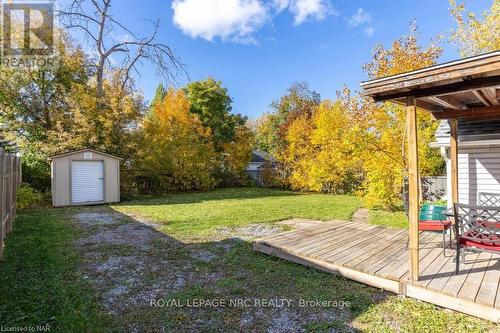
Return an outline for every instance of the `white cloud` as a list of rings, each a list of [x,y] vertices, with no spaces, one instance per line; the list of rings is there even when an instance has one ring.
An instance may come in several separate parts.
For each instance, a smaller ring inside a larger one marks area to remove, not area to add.
[[[291,1],[292,0],[274,0],[274,5],[277,11],[280,12],[287,8],[290,5]]]
[[[329,15],[337,15],[331,4],[328,0],[274,0],[274,4],[278,12],[288,9],[294,16],[294,25],[299,25],[309,19],[319,21],[325,19]]]
[[[339,15],[332,7],[330,0],[229,0],[173,0],[172,7],[174,13],[173,22],[185,34],[194,38],[200,37],[209,41],[219,38],[224,41],[247,42],[255,42],[254,34],[276,15],[286,10],[294,16],[294,25],[299,25],[309,20],[321,21],[329,15]]]
[[[348,25],[351,27],[356,27],[366,23],[369,23],[371,20],[371,15],[363,10],[362,8],[359,8],[355,14],[351,16],[348,20]]]
[[[371,36],[374,34],[375,30],[371,23],[372,23],[372,19],[371,14],[367,12],[363,9],[359,8],[354,15],[351,16],[347,18],[347,23],[349,27],[364,27],[363,31],[367,36]]]
[[[370,26],[366,28],[365,27],[364,31],[367,36],[372,36],[374,34],[375,30],[372,26]]]
[[[174,24],[178,27],[186,34],[194,38],[200,37],[210,41],[217,37],[223,40],[228,40],[242,42],[252,42],[254,33],[268,21],[268,9],[258,0],[174,0],[172,4],[172,8],[174,12],[173,19]]]

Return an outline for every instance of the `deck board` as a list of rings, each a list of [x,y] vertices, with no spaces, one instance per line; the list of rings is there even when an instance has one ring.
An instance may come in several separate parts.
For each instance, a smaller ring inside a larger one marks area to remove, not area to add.
[[[394,243],[398,241],[398,237],[406,231],[403,230],[399,230],[393,234],[389,233],[379,238],[374,242],[368,246],[362,248],[361,253],[356,255],[352,258],[347,262],[343,261],[343,264],[346,264],[350,267],[359,267],[362,262],[371,258],[380,258],[383,254],[386,248]]]
[[[458,275],[452,275],[441,291],[445,294],[455,297],[457,297],[471,270],[479,254],[477,253],[472,253],[465,258],[467,258],[465,263],[460,262],[460,269]]]
[[[266,240],[272,242],[276,244],[281,244],[286,245],[289,241],[293,240],[295,241],[301,237],[305,239],[311,238],[311,240],[315,239],[312,236],[321,234],[326,231],[334,229],[343,225],[338,224],[331,223],[333,224],[326,224],[323,226],[313,226],[305,228],[299,230],[284,232],[270,237]]]
[[[344,245],[339,247],[334,250],[319,256],[319,258],[324,259],[330,262],[340,262],[341,259],[351,255],[354,251],[358,252],[363,250],[366,245],[373,244],[373,242],[382,237],[386,237],[386,231],[382,228],[373,233],[364,233],[359,236],[359,232],[352,234],[349,241],[344,241]]]
[[[401,252],[405,252],[406,247],[406,243],[401,241],[400,238],[402,236],[398,236],[398,238],[392,241],[390,245],[384,249],[382,254],[374,256],[360,263],[358,267],[361,271],[369,273],[374,273],[394,260],[398,258],[398,257]]]
[[[435,258],[434,262],[426,267],[426,269],[422,271],[419,281],[419,285],[424,286],[422,287],[428,288],[429,284],[436,278],[443,267],[449,261],[452,256],[450,255],[447,256],[443,254],[443,249],[439,249],[441,253]]]
[[[455,256],[449,252],[448,259],[446,263],[444,264],[433,278],[427,285],[427,289],[437,291],[441,291],[444,287],[450,278],[454,274],[455,266],[456,265],[454,261]]]
[[[295,250],[301,253],[314,252],[316,248],[323,249],[332,242],[332,238],[339,239],[346,236],[351,232],[352,228],[348,225],[345,225],[341,227],[327,231],[322,235],[312,238],[309,240],[297,240],[300,241],[299,245],[295,247]],[[326,245],[324,241],[328,242]]]
[[[474,262],[471,270],[458,295],[459,298],[461,298],[474,301],[478,292],[483,279],[488,268],[491,257],[491,253],[484,252],[479,254],[478,259]]]
[[[347,237],[337,237],[330,240],[329,244],[321,248],[317,248],[312,251],[307,252],[305,254],[313,256],[320,258],[323,258],[324,255],[329,256],[332,252],[333,249],[338,253],[344,250],[357,245],[357,244],[367,240],[366,239],[370,236],[369,235],[365,235],[359,238],[352,237],[352,233]],[[377,234],[383,231],[380,229],[369,229],[370,233]]]
[[[498,289],[497,287],[497,292],[495,300],[495,308],[500,308],[500,282],[499,280]]]
[[[455,250],[447,248],[443,256],[442,241],[442,234],[421,231],[419,256],[420,264],[420,280],[412,283],[408,278],[409,267],[406,230],[394,229],[357,222],[334,221],[306,227],[259,239],[254,242],[254,249],[261,252],[344,276],[363,283],[403,294],[435,304],[495,321],[500,322],[500,255],[484,253],[467,252],[465,263],[461,262],[459,275],[455,275]]]
[[[407,250],[402,262],[396,267],[391,271],[387,272],[387,277],[396,280],[400,280],[408,276],[409,268],[408,260],[409,256],[408,250]],[[431,233],[424,244],[423,242],[419,253],[419,257],[420,261],[424,260],[429,253],[434,249],[433,242],[434,237]]]
[[[405,271],[397,276],[392,278],[397,280],[400,276],[404,275],[409,268],[406,264],[408,260],[409,253],[408,252],[407,243],[405,239],[404,242],[402,240],[402,246],[399,251],[391,254],[386,254],[384,255],[393,257],[397,258],[393,262],[389,262],[388,264],[381,268],[373,272],[377,275],[386,278],[391,278],[391,275],[393,275],[395,270],[403,268]],[[429,233],[422,234],[421,232],[420,237],[420,242],[422,243],[427,241],[427,240],[432,238],[432,235]],[[420,255],[423,255],[423,250],[420,250]]]
[[[476,297],[476,302],[484,305],[491,306],[495,306],[495,300],[500,282],[500,270],[498,269],[498,265],[500,262],[500,255],[492,255],[488,268],[484,275],[483,280],[479,289],[478,293]]]

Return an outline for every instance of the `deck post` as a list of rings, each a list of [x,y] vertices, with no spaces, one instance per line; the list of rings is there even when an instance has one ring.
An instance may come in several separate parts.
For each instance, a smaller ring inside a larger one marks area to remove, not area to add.
[[[451,173],[451,189],[452,203],[458,203],[458,143],[457,139],[458,133],[458,119],[449,119],[450,131],[450,151]]]
[[[418,281],[419,269],[419,235],[418,228],[420,187],[419,184],[418,156],[417,120],[416,101],[415,97],[411,96],[406,98],[406,120],[407,130],[408,152],[408,191],[409,195],[408,202],[409,209],[408,213],[409,221],[409,249],[410,277],[411,281]]]

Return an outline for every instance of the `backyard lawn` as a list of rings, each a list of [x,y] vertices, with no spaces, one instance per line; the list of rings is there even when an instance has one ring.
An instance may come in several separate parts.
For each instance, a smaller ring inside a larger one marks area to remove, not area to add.
[[[379,210],[371,210],[368,214],[368,222],[374,224],[381,225],[392,228],[408,228],[408,221],[407,217],[405,213],[400,211],[392,212],[385,211]]]
[[[267,223],[296,217],[323,220],[339,219],[343,220],[350,219],[352,215],[361,204],[357,197],[345,195],[303,194],[294,192],[260,188],[230,188],[208,192],[166,195],[159,198],[148,198],[111,206],[115,209],[123,213],[146,218],[162,225],[164,231],[180,237],[190,238],[208,236],[219,228],[233,228],[258,223]]]
[[[0,324],[4,327],[50,325],[51,331],[72,332],[132,331],[137,332],[218,332],[222,331],[289,332],[305,331],[314,332],[449,332],[495,332],[498,328],[495,324],[458,313],[442,310],[435,306],[410,299],[404,299],[371,287],[253,251],[250,241],[262,235],[280,231],[287,227],[274,222],[289,218],[322,219],[349,219],[361,203],[354,197],[312,194],[298,194],[279,190],[251,189],[227,189],[204,193],[170,195],[157,198],[144,198],[111,206],[79,207],[59,209],[34,209],[21,212],[7,241],[4,260],[0,264]],[[221,300],[260,300],[260,306],[223,306],[213,303],[198,307],[187,304],[192,299]],[[299,307],[297,302],[301,299],[311,301],[337,301],[337,305]],[[263,300],[290,299],[296,306],[263,306]],[[369,219],[378,223],[391,217],[371,215]],[[162,303],[158,300],[176,300],[178,304]]]

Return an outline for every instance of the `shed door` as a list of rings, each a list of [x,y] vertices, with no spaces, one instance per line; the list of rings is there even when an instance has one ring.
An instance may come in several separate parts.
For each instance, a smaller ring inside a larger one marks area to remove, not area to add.
[[[98,202],[104,201],[104,180],[103,161],[72,161],[72,203]]]

